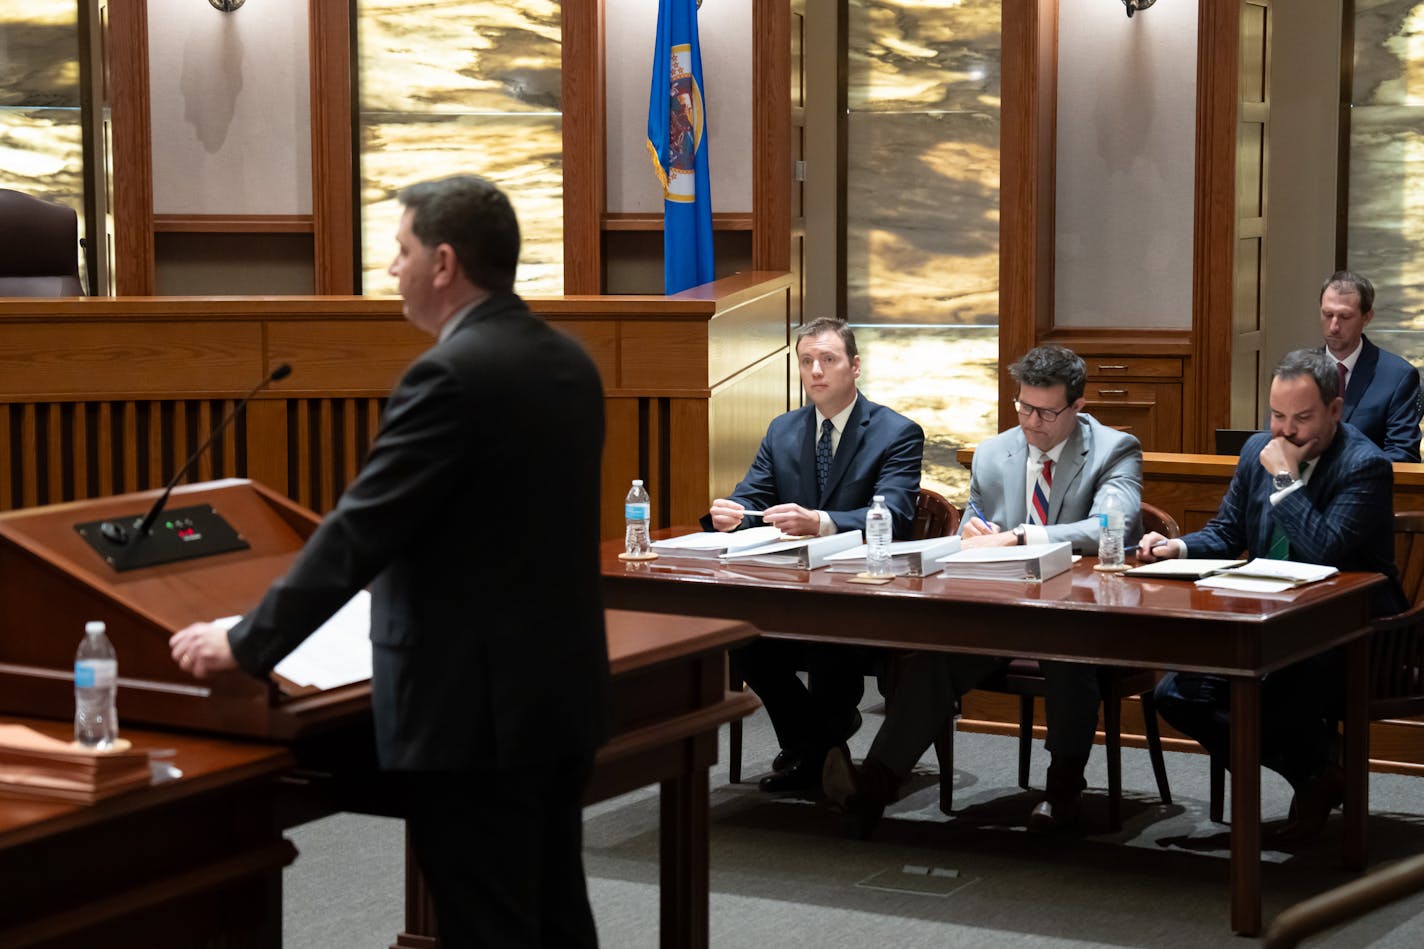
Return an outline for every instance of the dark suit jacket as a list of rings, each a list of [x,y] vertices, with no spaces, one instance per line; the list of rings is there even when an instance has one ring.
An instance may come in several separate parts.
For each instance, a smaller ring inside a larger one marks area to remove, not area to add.
[[[1397,355],[1377,347],[1365,336],[1362,340],[1362,349],[1344,394],[1343,420],[1354,426],[1379,447],[1391,461],[1420,462],[1420,421],[1424,406],[1419,373],[1410,363]]]
[[[1346,571],[1372,571],[1384,574],[1390,581],[1375,594],[1376,614],[1394,613],[1406,607],[1394,560],[1393,509],[1393,471],[1391,463],[1373,443],[1351,425],[1342,422],[1327,450],[1313,462],[1315,469],[1306,484],[1272,506],[1268,499],[1274,491],[1271,476],[1260,464],[1259,453],[1271,437],[1269,433],[1254,434],[1244,445],[1238,466],[1216,516],[1201,530],[1184,536],[1188,557],[1233,558],[1245,550],[1252,557],[1267,555],[1275,522],[1279,522],[1291,542],[1290,559],[1333,566]]]
[[[362,471],[305,546],[290,570],[228,636],[243,669],[262,676],[356,592],[369,585],[372,591],[373,705],[379,759],[387,769],[443,771],[512,767],[591,753],[605,736],[608,665],[599,582],[600,471],[603,430],[603,394],[595,367],[577,344],[532,315],[516,295],[495,294],[468,314],[450,336],[419,357],[396,386]]]
[[[773,419],[747,474],[728,498],[756,511],[781,503],[795,503],[812,510],[825,510],[839,531],[862,529],[873,495],[882,494],[893,518],[893,537],[907,540],[915,514],[920,482],[924,435],[919,424],[858,394],[833,460],[824,493],[816,491],[815,446],[818,437],[815,408],[811,403]],[[712,530],[710,516],[703,516],[703,529]]]

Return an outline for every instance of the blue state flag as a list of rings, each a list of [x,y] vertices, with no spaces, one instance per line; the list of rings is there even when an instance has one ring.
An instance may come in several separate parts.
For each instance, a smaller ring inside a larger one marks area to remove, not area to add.
[[[652,72],[648,124],[648,147],[664,191],[665,294],[671,294],[713,280],[714,271],[712,219],[706,120],[695,0],[660,0],[657,33]]]

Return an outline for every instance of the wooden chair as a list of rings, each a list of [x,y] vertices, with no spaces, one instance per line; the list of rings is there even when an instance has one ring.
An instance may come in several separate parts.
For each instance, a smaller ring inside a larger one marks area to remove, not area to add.
[[[1396,562],[1405,594],[1412,606],[1403,612],[1374,620],[1370,644],[1368,721],[1418,716],[1424,713],[1424,510],[1395,513],[1394,526]],[[1225,763],[1212,759],[1210,767],[1210,818],[1218,823],[1224,821]]]
[[[922,486],[918,496],[909,539],[921,539],[948,536],[958,531],[960,520],[960,511],[940,494]],[[729,780],[734,783],[741,782],[742,732],[742,721],[738,719],[729,723]],[[745,684],[735,667],[735,663],[729,663],[729,687],[734,691],[744,691]]]
[[[1108,767],[1109,803],[1109,823],[1114,832],[1121,828],[1121,703],[1125,698],[1136,695],[1140,698],[1146,740],[1160,798],[1163,804],[1171,805],[1172,800],[1163,756],[1153,693],[1158,676],[1151,670],[1122,667],[1103,667],[1098,673],[1103,712],[1103,726]],[[1019,696],[1019,786],[1028,790],[1035,698],[1046,694],[1046,680],[1036,659],[1015,659],[1000,673],[980,685],[979,689]],[[935,745],[940,767],[940,809],[947,814],[952,812],[954,724],[951,720],[936,740]],[[1180,528],[1170,514],[1144,501],[1140,507],[1143,533],[1155,530],[1168,537],[1180,537]]]
[[[1305,900],[1286,909],[1272,922],[1262,941],[1264,949],[1292,949],[1305,939],[1358,918],[1374,910],[1424,891],[1424,855],[1417,855]]]

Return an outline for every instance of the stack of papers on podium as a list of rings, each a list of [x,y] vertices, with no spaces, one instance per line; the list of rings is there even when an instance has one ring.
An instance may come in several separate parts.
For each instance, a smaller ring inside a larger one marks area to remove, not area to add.
[[[962,550],[941,559],[944,577],[959,579],[1045,580],[1069,570],[1072,564],[1071,543],[1063,542],[1006,547],[974,548]]]
[[[273,668],[273,673],[283,691],[288,693],[326,690],[367,680],[372,677],[372,653],[370,639],[370,593],[362,589],[310,636]],[[230,628],[240,620],[240,615],[214,620],[217,625]]]
[[[724,554],[719,559],[730,564],[748,564],[806,569],[815,569],[825,565],[830,555],[862,544],[862,531],[856,530],[819,537],[793,539]]]
[[[0,724],[0,794],[84,803],[90,803],[127,790],[148,786],[152,780],[148,750],[134,751],[120,738],[118,750],[103,751],[80,746],[72,742],[46,735],[20,724]]]
[[[1288,591],[1296,587],[1326,579],[1340,572],[1336,567],[1275,559],[1257,558],[1241,566],[1228,569],[1197,581],[1197,587],[1252,593],[1276,593]]]
[[[651,550],[663,556],[715,559],[724,554],[761,546],[779,541],[783,535],[777,527],[764,526],[732,532],[700,532],[652,542]]]
[[[961,542],[960,536],[951,536],[918,540],[893,542],[889,545],[892,574],[899,576],[924,577],[944,569],[940,559],[959,550]],[[864,571],[868,546],[863,544],[833,554],[827,558],[829,572],[839,572],[860,573]]]

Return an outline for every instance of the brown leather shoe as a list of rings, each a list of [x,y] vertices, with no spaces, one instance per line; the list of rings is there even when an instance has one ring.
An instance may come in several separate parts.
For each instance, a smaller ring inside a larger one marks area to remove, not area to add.
[[[881,818],[888,802],[870,786],[863,772],[852,763],[847,747],[842,745],[828,751],[822,769],[822,790],[829,801],[847,815],[850,821],[850,830],[862,840],[871,835]]]
[[[1319,836],[1331,812],[1343,803],[1344,789],[1343,770],[1333,763],[1327,765],[1320,774],[1297,790],[1292,801],[1289,821],[1273,834],[1276,840],[1285,843],[1300,843],[1309,841]]]
[[[1034,807],[1029,816],[1027,827],[1028,831],[1037,834],[1049,834],[1059,832],[1074,826],[1077,822],[1079,814],[1079,794],[1058,796],[1054,798],[1047,797]]]

